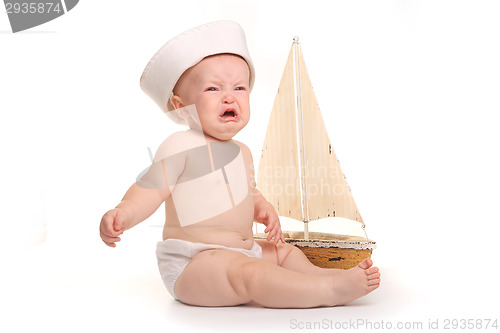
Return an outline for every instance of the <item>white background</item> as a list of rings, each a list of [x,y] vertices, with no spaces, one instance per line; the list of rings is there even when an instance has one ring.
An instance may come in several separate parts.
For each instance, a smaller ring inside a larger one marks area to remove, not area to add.
[[[368,319],[377,322],[418,321],[426,328],[429,320],[492,318],[500,295],[496,277],[498,262],[500,163],[498,158],[500,95],[500,3],[491,1],[142,1],[82,1],[70,12],[52,22],[12,35],[6,13],[0,13],[0,175],[0,284],[2,311],[1,325],[12,325],[9,331],[149,331],[183,327],[196,331],[247,329],[289,330],[293,319],[303,322],[327,320],[342,321]],[[257,166],[269,115],[293,36],[298,35],[329,135],[371,236],[379,244],[372,257],[383,272],[382,288],[349,306],[328,309],[274,310],[250,306],[225,309],[192,308],[173,301],[164,288],[156,268],[154,250],[161,233],[162,211],[126,234],[116,250],[105,247],[97,235],[101,214],[115,206],[138,174],[150,162],[146,147],[155,147],[177,129],[139,88],[139,76],[152,55],[171,37],[191,27],[216,19],[234,19],[243,26],[258,75],[251,99],[253,114],[249,125],[235,137],[250,146]]]

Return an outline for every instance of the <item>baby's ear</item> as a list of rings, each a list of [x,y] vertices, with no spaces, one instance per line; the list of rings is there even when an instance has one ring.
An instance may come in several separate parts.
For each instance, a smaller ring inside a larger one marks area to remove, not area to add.
[[[188,119],[190,116],[189,112],[186,110],[182,102],[182,99],[177,95],[173,95],[171,99],[171,102],[174,108],[174,110],[178,115],[181,119]]]
[[[180,96],[172,94],[169,100],[169,101],[176,110],[181,108],[183,107],[182,100],[180,97]]]

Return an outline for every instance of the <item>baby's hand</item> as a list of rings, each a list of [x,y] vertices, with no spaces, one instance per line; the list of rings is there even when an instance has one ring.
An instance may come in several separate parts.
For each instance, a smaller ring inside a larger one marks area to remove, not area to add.
[[[121,208],[116,208],[111,210],[104,214],[101,221],[100,226],[100,236],[105,244],[111,247],[116,247],[115,242],[122,240],[117,236],[123,234],[127,220],[127,215]]]
[[[263,223],[267,227],[264,232],[269,233],[267,237],[268,241],[272,240],[274,236],[274,244],[277,245],[280,240],[285,243],[284,237],[282,233],[280,222],[277,214],[274,208],[271,204],[267,204],[261,208],[256,217],[256,221]]]

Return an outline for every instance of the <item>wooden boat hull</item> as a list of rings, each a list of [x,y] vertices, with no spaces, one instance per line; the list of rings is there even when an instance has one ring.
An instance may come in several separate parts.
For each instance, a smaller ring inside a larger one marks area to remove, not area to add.
[[[302,250],[309,260],[315,265],[322,268],[326,268],[349,269],[355,266],[366,258],[370,258],[373,250],[377,246],[374,241],[361,237],[323,233],[309,232],[309,240],[303,239],[303,232],[283,232],[286,242],[297,247]],[[266,234],[256,234],[254,238],[261,239],[266,239]]]
[[[372,250],[363,250],[344,248],[317,248],[297,246],[308,258],[313,264],[319,267],[324,268],[350,269],[358,264],[363,260],[371,257]]]

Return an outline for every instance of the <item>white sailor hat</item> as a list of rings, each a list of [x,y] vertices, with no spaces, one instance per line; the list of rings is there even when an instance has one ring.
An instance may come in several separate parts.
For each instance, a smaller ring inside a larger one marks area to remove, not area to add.
[[[255,70],[246,43],[245,33],[238,23],[231,21],[216,21],[199,26],[182,33],[168,41],[151,59],[147,65],[140,79],[140,85],[143,91],[176,123],[185,124],[184,120],[175,112],[170,100],[173,94],[174,87],[181,76],[186,70],[200,62],[204,58],[215,54],[227,53],[239,55],[247,62],[250,72],[250,91],[255,79]]]

